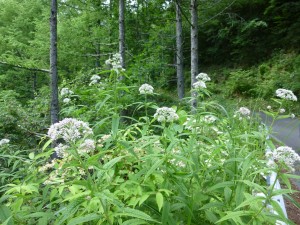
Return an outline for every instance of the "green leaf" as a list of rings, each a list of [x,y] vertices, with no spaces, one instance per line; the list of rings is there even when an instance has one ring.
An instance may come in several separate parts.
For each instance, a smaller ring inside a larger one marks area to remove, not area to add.
[[[47,141],[44,145],[42,149],[43,152],[51,143],[53,141],[51,139]]]
[[[156,195],[156,202],[158,206],[159,211],[161,211],[161,209],[163,205],[164,200],[163,196],[159,191]]]
[[[103,167],[103,169],[110,169],[111,168],[118,162],[123,158],[126,156],[120,156],[118,157],[117,157],[113,159],[106,163]]]
[[[29,155],[29,159],[34,159],[35,155],[34,152],[31,152]]]
[[[124,208],[120,210],[119,211],[116,215],[125,216],[133,217],[148,221],[150,221],[154,222],[159,223],[159,222],[151,218],[150,216],[143,212],[142,211],[130,208]]]
[[[147,222],[140,219],[132,219],[128,220],[122,223],[122,225],[136,225],[149,224]]]
[[[13,225],[14,224],[12,220],[11,221],[12,216],[10,216],[10,217],[6,219],[3,223],[0,224],[2,225]],[[0,222],[1,222],[1,221],[0,220]]]
[[[114,139],[116,138],[119,126],[120,119],[119,115],[115,114],[114,114],[112,118],[112,135]]]
[[[212,191],[216,190],[217,189],[228,187],[230,187],[234,185],[234,182],[232,181],[224,181],[226,182],[222,182],[215,185],[207,189],[207,191],[211,192]]]
[[[215,224],[217,222],[218,218],[212,211],[208,210],[206,210],[205,213],[207,219],[211,222]]]
[[[145,176],[144,180],[145,182],[147,178],[152,174],[153,174],[154,171],[163,163],[163,159],[159,159],[161,160],[157,160],[148,171],[146,175]]]
[[[0,205],[0,222],[2,222],[8,224],[8,225],[13,224],[11,220],[10,222],[11,215],[12,217],[10,209],[6,206],[4,205]]]
[[[143,205],[143,201],[144,202],[149,198],[150,194],[145,194],[141,196],[139,202],[139,207],[142,203]]]
[[[92,214],[88,214],[83,216],[76,217],[70,220],[67,224],[68,225],[72,225],[83,224],[83,223],[95,220],[98,220],[102,218],[102,216],[95,213],[90,213]]]
[[[223,217],[215,223],[219,223],[227,220],[233,219],[235,222],[237,218],[239,219],[240,217],[253,215],[254,213],[255,212],[247,211],[236,211],[232,212],[227,212],[227,215]]]

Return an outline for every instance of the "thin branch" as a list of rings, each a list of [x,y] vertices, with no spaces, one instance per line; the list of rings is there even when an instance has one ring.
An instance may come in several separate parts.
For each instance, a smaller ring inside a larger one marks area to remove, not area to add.
[[[24,66],[11,64],[6,62],[0,61],[0,64],[9,66],[15,68],[23,69],[33,71],[37,71],[41,72],[48,73],[51,71],[46,69],[33,68],[29,68]]]
[[[193,27],[192,23],[190,21],[183,11],[182,8],[179,3],[178,0],[175,0],[176,3],[174,4],[177,4],[179,8],[181,13],[185,18],[191,27]]]
[[[221,11],[207,20],[201,23],[200,25],[202,25],[208,22],[216,17],[220,15],[226,10],[233,5],[236,1],[237,0],[233,0],[230,4]]]

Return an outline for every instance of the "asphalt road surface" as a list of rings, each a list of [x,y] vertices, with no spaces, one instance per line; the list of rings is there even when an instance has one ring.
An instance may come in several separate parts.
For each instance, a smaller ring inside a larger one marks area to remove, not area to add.
[[[287,118],[285,119],[281,119],[274,122],[272,126],[272,132],[271,136],[279,141],[284,143],[285,145],[290,147],[300,154],[300,120],[296,118],[292,119],[293,118]],[[266,124],[268,126],[270,126],[272,122],[272,118],[268,116],[263,113],[260,113],[261,119],[262,117],[262,122]]]

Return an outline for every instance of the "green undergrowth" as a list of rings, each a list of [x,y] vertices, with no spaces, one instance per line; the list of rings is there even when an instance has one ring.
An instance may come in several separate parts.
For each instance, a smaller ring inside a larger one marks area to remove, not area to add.
[[[278,204],[272,197],[279,194],[293,193],[288,178],[296,176],[279,171],[289,168],[283,163],[273,167],[267,166],[268,160],[265,156],[266,147],[275,148],[271,141],[265,141],[269,133],[260,123],[256,116],[251,114],[242,102],[227,109],[223,102],[213,98],[211,93],[205,89],[198,90],[198,106],[190,114],[189,103],[190,99],[185,99],[178,105],[172,105],[155,91],[146,95],[138,94],[138,86],[127,86],[118,77],[127,75],[113,70],[96,72],[102,76],[101,82],[91,85],[88,80],[79,82],[60,89],[62,106],[61,116],[67,119],[49,129],[48,136],[44,136],[37,150],[25,156],[15,150],[11,144],[0,146],[2,156],[6,154],[1,163],[5,164],[6,171],[10,176],[1,180],[0,199],[0,221],[3,225],[90,224],[131,224],[204,224],[275,224],[277,220],[293,223],[286,218]],[[278,172],[276,179],[280,179],[288,188],[280,190],[274,189],[274,184],[267,186],[266,175],[273,171]],[[59,141],[60,145],[51,148],[51,141]],[[50,159],[55,150],[60,158]],[[270,213],[271,205],[278,214]],[[168,113],[161,115],[160,110]],[[74,121],[67,125],[66,121]],[[275,113],[274,118],[279,115]]]

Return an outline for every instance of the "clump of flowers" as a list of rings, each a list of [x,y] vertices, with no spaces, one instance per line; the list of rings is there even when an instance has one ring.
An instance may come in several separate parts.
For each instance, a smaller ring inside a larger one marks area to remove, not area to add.
[[[1,140],[0,141],[0,146],[4,145],[9,143],[11,141],[8,139],[3,139]]]
[[[68,88],[62,88],[60,93],[62,97],[67,96],[74,94],[75,93]]]
[[[64,158],[68,155],[66,150],[70,147],[66,145],[64,145],[60,143],[60,144],[57,145],[54,149],[56,153],[56,155],[60,158]]]
[[[88,153],[94,150],[95,148],[95,141],[91,139],[86,139],[79,147],[78,153],[80,154],[87,153]]]
[[[145,83],[146,84],[141,85],[139,89],[140,94],[145,94],[143,95],[148,94],[153,94],[153,92],[154,88],[150,85]]]
[[[123,71],[126,69],[122,68],[121,61],[121,54],[117,53],[115,53],[112,57],[105,61],[105,64],[108,65],[112,66],[112,69],[118,73],[119,71]]]
[[[205,73],[199,73],[196,77],[197,80],[199,81],[208,82],[206,81],[211,81],[211,78]]]
[[[266,157],[268,158],[272,157],[272,159],[279,163],[283,163],[284,164],[292,171],[294,171],[294,166],[295,162],[300,161],[300,157],[291,147],[285,146],[281,146],[271,151],[270,151],[266,153]]]
[[[210,124],[214,123],[217,119],[215,116],[211,115],[206,115],[203,117],[203,121],[208,124]]]
[[[198,82],[193,83],[193,88],[195,89],[206,88],[206,86],[205,82],[201,81],[196,81]]]
[[[163,107],[157,109],[155,115],[154,113],[154,118],[156,118],[158,122],[172,122],[179,119],[178,115],[177,115],[175,110],[173,108]]]
[[[239,120],[242,120],[244,116],[245,117],[249,119],[250,119],[250,115],[251,111],[246,107],[240,107],[240,108],[237,112],[236,110],[236,114],[233,116],[235,117],[239,116]]]
[[[272,108],[269,104],[267,107],[268,110],[271,110]]]
[[[285,113],[285,109],[284,108],[280,108],[279,111],[279,113]]]
[[[70,118],[66,118],[61,121],[50,126],[48,133],[49,138],[53,141],[57,140],[61,138],[62,139],[66,142],[69,143],[73,143],[77,141],[79,139],[89,135],[92,135],[93,133],[92,129],[88,126],[88,124],[82,121],[77,120],[77,119]]]
[[[68,104],[72,101],[71,100],[70,98],[64,98],[63,101],[63,103]]]
[[[288,100],[297,101],[297,98],[291,90],[283,89],[277,89],[276,92],[276,96],[280,98]]]
[[[293,114],[290,115],[293,120],[295,118],[295,114],[291,113]]]
[[[90,86],[94,85],[95,84],[99,83],[99,82],[101,78],[101,77],[97,75],[93,75],[90,79],[91,81],[89,85]]]
[[[211,80],[209,76],[205,73],[200,73],[196,76],[197,82],[193,83],[193,85],[192,85],[194,89],[199,89],[206,88],[206,83],[204,83]]]

